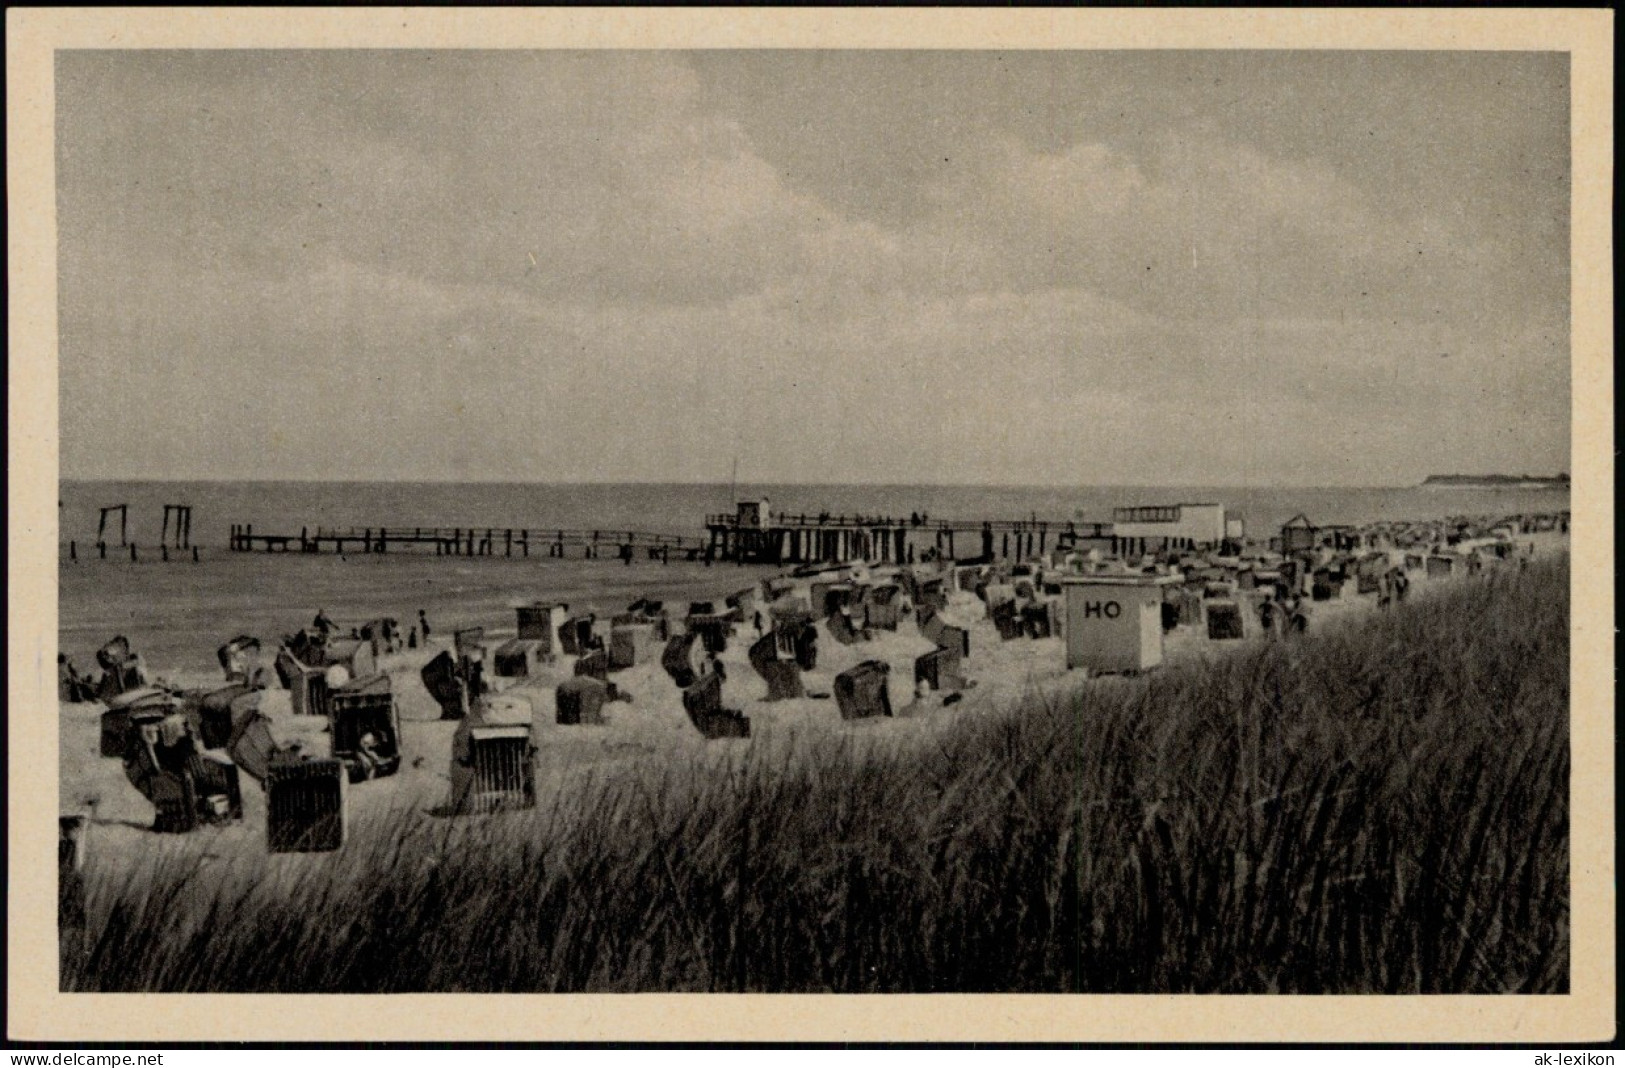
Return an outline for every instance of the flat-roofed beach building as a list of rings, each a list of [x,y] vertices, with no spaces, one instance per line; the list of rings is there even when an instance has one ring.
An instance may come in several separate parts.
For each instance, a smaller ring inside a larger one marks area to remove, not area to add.
[[[1182,503],[1171,505],[1139,506],[1114,509],[1112,552],[1123,555],[1134,555],[1168,549],[1199,549],[1220,547],[1226,540],[1229,529],[1224,505],[1215,503]]]

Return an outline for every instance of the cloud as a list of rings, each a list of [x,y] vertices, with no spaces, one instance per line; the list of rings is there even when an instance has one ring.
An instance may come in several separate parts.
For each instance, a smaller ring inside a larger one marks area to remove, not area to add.
[[[1369,471],[1410,472],[1420,450],[1468,470],[1485,454],[1531,469],[1567,454],[1567,304],[1546,294],[1558,227],[1523,253],[1489,222],[1379,195],[1364,172],[1259,129],[1250,141],[1222,123],[1171,122],[1133,133],[1052,113],[1038,138],[1025,111],[957,113],[950,98],[897,115],[868,100],[861,119],[798,112],[823,152],[853,152],[834,182],[809,178],[812,155],[765,131],[753,99],[721,92],[703,60],[665,53],[235,53],[159,56],[85,53],[62,61],[60,240],[64,470],[69,473],[319,477],[713,478],[743,449],[770,480],[1190,481],[1282,477],[1381,480]],[[159,423],[111,431],[96,406],[109,393],[139,409],[179,405],[209,445],[182,454]],[[854,188],[867,173],[885,196],[868,204]]]

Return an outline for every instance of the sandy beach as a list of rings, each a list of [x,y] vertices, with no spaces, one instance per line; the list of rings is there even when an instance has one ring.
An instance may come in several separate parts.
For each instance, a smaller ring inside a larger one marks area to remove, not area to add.
[[[419,677],[423,665],[449,645],[453,627],[483,626],[490,648],[516,633],[513,610],[541,567],[551,590],[563,590],[572,607],[595,611],[606,634],[608,617],[639,596],[665,599],[679,616],[691,600],[716,600],[776,572],[770,569],[721,565],[624,566],[608,561],[449,562],[429,557],[279,557],[226,554],[197,566],[63,566],[63,644],[81,664],[94,663],[89,651],[115,633],[128,633],[156,679],[178,688],[216,688],[224,683],[212,649],[232,633],[255,634],[271,646],[322,608],[344,629],[384,614],[408,622],[422,606],[434,629],[428,646],[381,656],[377,667],[390,678],[402,724],[400,773],[352,787],[349,803],[353,833],[364,835],[403,810],[437,812],[447,803],[454,721],[445,721]],[[603,725],[557,726],[553,689],[572,674],[572,658],[562,657],[531,678],[490,678],[497,718],[534,725],[539,806],[583,781],[647,761],[680,765],[735,759],[748,747],[769,757],[792,752],[803,737],[844,734],[857,746],[911,744],[958,717],[984,715],[1040,694],[1058,695],[1075,686],[1133,685],[1132,680],[1067,672],[1062,637],[1003,641],[976,598],[957,594],[947,614],[972,634],[965,673],[976,684],[947,708],[937,696],[915,703],[913,660],[934,647],[908,615],[895,631],[875,630],[870,640],[844,646],[819,622],[818,667],[803,676],[807,698],[768,702],[765,684],[746,658],[757,632],[747,617],[719,659],[725,667],[724,704],[751,717],[750,742],[706,742],[685,717],[680,693],[654,656],[612,676],[632,700],[607,704]],[[63,703],[60,708],[60,801],[63,813],[93,812],[97,863],[114,867],[173,852],[206,860],[262,852],[266,804],[260,786],[244,777],[244,821],[174,836],[152,833],[153,807],[127,780],[120,762],[97,755],[100,703]],[[843,721],[830,694],[835,676],[865,659],[887,662],[893,719]],[[1210,641],[1204,628],[1182,625],[1164,634],[1165,664],[1179,664],[1227,655],[1239,647],[1266,640],[1256,611],[1261,592],[1239,591],[1245,628],[1242,641]],[[272,686],[260,703],[281,743],[298,741],[309,755],[327,755],[332,747],[324,718],[292,715],[288,691]],[[1337,599],[1306,604],[1312,629],[1337,628],[1378,610],[1375,596],[1357,594],[1351,581]],[[1544,556],[1565,550],[1568,536],[1552,532],[1519,535],[1518,543]],[[1414,570],[1411,597],[1426,597],[1441,585],[1471,580],[1461,570],[1442,580]],[[277,858],[282,865],[320,864],[319,855]]]

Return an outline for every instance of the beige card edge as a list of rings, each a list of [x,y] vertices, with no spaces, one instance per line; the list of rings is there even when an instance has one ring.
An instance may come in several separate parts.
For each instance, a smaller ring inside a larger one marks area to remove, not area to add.
[[[35,10],[7,12],[8,207],[10,286],[10,630],[8,1038],[19,1040],[199,1041],[228,1040],[744,1041],[970,1040],[1189,1042],[1320,1041],[1579,1043],[1609,1039],[1615,1028],[1611,621],[1613,617],[1611,168],[1612,164],[1612,11],[1204,11],[614,10],[255,9]],[[56,644],[55,512],[49,505],[57,481],[52,53],[58,47],[377,47],[1336,48],[1561,50],[1572,54],[1574,371],[1573,930],[1572,994],[1540,997],[800,996],[735,995],[282,997],[179,995],[64,995],[57,991],[49,800],[56,796],[56,764],[23,755],[54,751],[52,660]]]

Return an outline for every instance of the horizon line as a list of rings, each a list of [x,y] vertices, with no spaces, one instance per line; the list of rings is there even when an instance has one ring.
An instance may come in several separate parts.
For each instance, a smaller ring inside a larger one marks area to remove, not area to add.
[[[846,487],[884,489],[1032,489],[1055,490],[1115,488],[1150,489],[1210,488],[1232,490],[1383,490],[1424,488],[1426,481],[1402,483],[1235,483],[1190,481],[1149,483],[1127,482],[1114,483],[929,482],[895,482],[861,481],[844,482],[759,480],[739,482],[734,485],[806,488]],[[586,486],[713,487],[730,484],[719,481],[681,481],[626,479],[608,481],[584,479],[524,480],[476,478],[378,478],[364,479],[173,477],[125,476],[76,477],[58,476],[58,483],[137,483],[174,484],[183,483],[291,485],[377,485]],[[1503,479],[1513,477],[1535,481],[1556,481],[1557,476],[1458,475],[1428,477]]]

